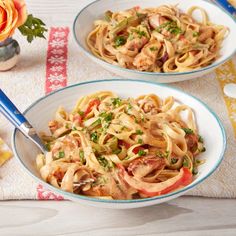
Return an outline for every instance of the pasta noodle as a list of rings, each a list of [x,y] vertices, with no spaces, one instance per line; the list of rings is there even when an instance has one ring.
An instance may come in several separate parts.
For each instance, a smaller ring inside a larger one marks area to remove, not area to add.
[[[185,186],[191,182],[194,174],[197,174],[197,166],[200,162],[196,157],[201,152],[205,151],[202,138],[198,134],[196,123],[192,109],[184,104],[177,104],[172,96],[162,99],[154,94],[143,95],[136,98],[121,99],[115,94],[109,91],[102,91],[80,98],[72,112],[68,113],[63,107],[59,107],[55,115],[55,119],[48,123],[51,135],[41,135],[48,150],[47,155],[39,154],[36,159],[36,163],[43,180],[58,188],[70,192],[94,197],[112,199],[129,199],[150,197],[164,194]]]
[[[219,52],[224,38],[228,29],[224,26],[211,23],[205,10],[200,7],[194,6],[189,9],[186,13],[183,12],[175,6],[169,5],[163,5],[158,7],[142,9],[138,6],[124,11],[116,12],[107,11],[103,19],[94,21],[94,27],[87,37],[87,44],[92,53],[97,57],[111,64],[134,70],[154,72],[184,72],[205,67],[213,63],[220,56]],[[195,11],[201,12],[202,19],[199,23],[193,16]]]

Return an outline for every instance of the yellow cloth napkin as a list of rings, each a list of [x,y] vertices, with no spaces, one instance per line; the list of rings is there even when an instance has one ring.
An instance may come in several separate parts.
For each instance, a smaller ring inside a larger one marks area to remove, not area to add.
[[[1,166],[8,160],[12,157],[12,153],[8,146],[6,145],[4,141],[0,138],[0,166]]]

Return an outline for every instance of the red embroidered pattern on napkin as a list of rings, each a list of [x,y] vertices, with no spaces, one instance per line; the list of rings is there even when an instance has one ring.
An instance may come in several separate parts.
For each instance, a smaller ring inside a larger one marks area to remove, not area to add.
[[[46,66],[46,79],[45,88],[46,94],[47,94],[60,88],[66,87],[67,83],[67,66],[68,46],[68,42],[69,28],[67,27],[53,27],[50,29],[49,38],[47,55]]]
[[[54,91],[67,85],[67,67],[68,49],[68,45],[69,27],[52,27],[50,30],[49,37],[47,54],[46,65],[46,74],[45,89],[45,93],[47,94]],[[52,191],[45,189],[40,183],[37,187],[37,199],[42,200],[63,200],[65,199],[61,196],[51,192]]]

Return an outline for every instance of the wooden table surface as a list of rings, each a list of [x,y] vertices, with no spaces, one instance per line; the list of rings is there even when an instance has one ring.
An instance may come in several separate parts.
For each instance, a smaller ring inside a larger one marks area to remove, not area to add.
[[[24,236],[43,235],[68,235],[73,236],[77,235],[86,236],[92,235],[97,236],[130,235],[150,235],[173,236],[195,236],[199,235],[204,236],[215,236],[236,235],[236,204],[235,200],[222,200],[191,197],[183,197],[158,205],[143,208],[126,210],[119,210],[103,209],[85,206],[67,201],[56,202],[54,201],[12,201],[0,202],[0,235],[5,236],[9,235],[16,236],[20,235]]]
[[[15,236],[19,235],[29,236],[36,235],[90,235],[102,236],[109,235],[146,235],[181,236],[197,235],[206,236],[211,235],[215,236],[230,235],[236,235],[236,200],[193,197],[182,197],[163,204],[144,208],[128,210],[121,210],[101,209],[81,205],[67,201],[54,202],[56,201],[6,201],[0,202],[0,235],[4,236],[11,235]],[[80,8],[93,0],[42,0],[38,1],[34,0],[27,1],[29,12],[33,13],[44,20],[47,25],[71,25],[76,14]]]

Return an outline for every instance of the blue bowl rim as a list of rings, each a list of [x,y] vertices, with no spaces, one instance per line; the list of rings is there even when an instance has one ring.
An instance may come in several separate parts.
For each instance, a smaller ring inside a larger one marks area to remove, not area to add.
[[[48,188],[64,196],[66,195],[70,199],[76,198],[85,201],[104,203],[126,204],[129,203],[140,203],[158,200],[159,199],[163,199],[177,195],[178,196],[180,194],[190,190],[210,176],[219,166],[223,159],[226,148],[227,141],[226,140],[226,135],[225,130],[220,120],[216,114],[209,107],[209,106],[196,97],[181,90],[167,85],[149,81],[128,79],[119,79],[113,78],[115,79],[101,80],[95,80],[84,82],[79,83],[60,89],[42,97],[37,100],[26,109],[23,113],[25,115],[30,109],[36,105],[41,101],[55,94],[74,87],[78,87],[82,85],[97,83],[106,82],[127,82],[142,83],[146,83],[151,84],[158,87],[159,86],[169,88],[176,91],[184,94],[196,100],[206,108],[213,116],[216,120],[221,130],[223,141],[223,147],[218,161],[215,165],[209,172],[206,176],[199,180],[195,184],[191,184],[183,188],[173,192],[166,194],[149,198],[138,199],[124,200],[115,200],[101,199],[89,197],[68,192],[61,190],[45,182],[41,179],[33,174],[23,162],[18,154],[15,141],[16,139],[16,134],[17,130],[15,127],[12,137],[12,145],[14,154],[17,158],[17,159],[21,164],[27,171],[36,181],[41,183]]]
[[[214,63],[206,67],[204,67],[200,69],[196,69],[191,71],[183,72],[173,72],[167,73],[153,72],[149,72],[134,70],[125,68],[115,65],[109,63],[93,55],[90,51],[85,49],[80,43],[76,36],[76,32],[75,27],[76,29],[76,23],[78,19],[84,10],[85,10],[90,6],[99,2],[103,0],[96,0],[88,4],[83,8],[82,8],[76,16],[73,23],[73,35],[76,42],[79,47],[88,57],[92,57],[97,61],[104,64],[109,67],[109,66],[112,67],[117,70],[122,70],[125,72],[134,73],[142,75],[166,76],[176,76],[194,74],[199,72],[206,71],[213,69],[219,66],[231,58],[236,52],[236,47],[234,50],[228,57],[223,60],[216,63]],[[215,7],[219,8],[224,13],[228,15],[235,23],[235,28],[236,26],[236,18],[235,18],[222,7],[206,0],[201,0],[203,1],[214,6]]]

